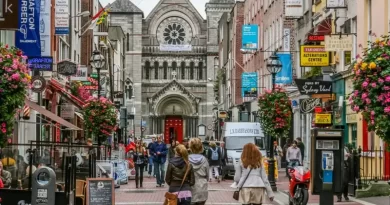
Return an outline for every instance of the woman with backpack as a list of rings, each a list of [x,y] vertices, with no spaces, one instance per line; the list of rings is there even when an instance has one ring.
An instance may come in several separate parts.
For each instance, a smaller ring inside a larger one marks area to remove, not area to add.
[[[217,179],[218,183],[220,182],[219,175],[219,167],[221,163],[221,152],[219,148],[217,147],[216,143],[212,141],[212,142],[209,143],[209,149],[207,153],[208,156],[206,157],[208,158],[210,167],[209,172],[209,180],[211,183],[213,175],[213,171],[214,169],[215,179]]]

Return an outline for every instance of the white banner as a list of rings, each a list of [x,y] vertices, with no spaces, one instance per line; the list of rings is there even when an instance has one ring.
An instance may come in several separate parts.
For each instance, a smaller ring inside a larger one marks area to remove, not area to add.
[[[51,0],[41,0],[40,15],[40,26],[39,31],[40,31],[41,51],[41,55],[44,56],[51,56]]]
[[[160,51],[192,51],[192,45],[178,45],[164,44],[160,44]]]
[[[70,16],[69,5],[69,0],[56,0],[55,3],[55,34],[60,35],[68,35],[69,33],[69,20]]]
[[[77,71],[76,75],[70,77],[70,80],[73,81],[87,81],[87,67],[79,67],[79,69]]]
[[[328,51],[351,51],[353,47],[353,40],[352,35],[332,35],[330,36],[325,36],[325,42],[324,40],[325,46],[325,50]]]
[[[303,0],[285,0],[285,16],[288,18],[299,18],[303,16]]]
[[[290,50],[290,29],[286,28],[283,31],[283,49],[285,52],[289,52]]]
[[[337,8],[344,8],[346,7],[345,2],[345,0],[327,0],[326,5],[326,6],[328,9]]]

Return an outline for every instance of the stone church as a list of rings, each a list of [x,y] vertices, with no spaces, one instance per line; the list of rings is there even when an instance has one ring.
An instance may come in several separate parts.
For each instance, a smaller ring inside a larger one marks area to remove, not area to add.
[[[173,138],[180,141],[184,138],[198,136],[202,137],[213,136],[213,122],[215,115],[213,109],[215,101],[213,87],[213,83],[218,67],[214,67],[214,58],[218,56],[218,22],[222,14],[231,10],[235,2],[234,0],[211,0],[205,5],[207,19],[203,18],[189,0],[160,0],[148,16],[129,0],[117,0],[110,5],[109,24],[113,26],[121,26],[125,34],[125,60],[126,78],[130,78],[133,84],[133,94],[135,98],[135,135],[140,136],[141,121],[144,121],[145,130],[144,135],[163,134],[166,142]]]

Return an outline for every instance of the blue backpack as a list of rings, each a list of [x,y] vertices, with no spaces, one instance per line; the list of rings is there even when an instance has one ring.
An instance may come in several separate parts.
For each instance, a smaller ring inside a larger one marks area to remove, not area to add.
[[[216,147],[215,150],[211,149],[212,153],[211,158],[214,162],[215,161],[219,159],[218,150]]]

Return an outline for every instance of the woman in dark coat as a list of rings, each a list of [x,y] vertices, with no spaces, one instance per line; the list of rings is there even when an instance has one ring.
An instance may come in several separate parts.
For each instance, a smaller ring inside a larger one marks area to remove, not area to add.
[[[221,152],[219,148],[220,147],[217,147],[216,143],[212,141],[212,142],[209,143],[209,149],[207,153],[208,156],[207,157],[209,161],[209,167],[210,165],[209,174],[209,180],[211,183],[213,175],[213,169],[214,171],[214,176],[216,180],[217,178],[218,183],[220,182],[219,175],[219,168],[221,164]]]
[[[178,194],[178,205],[190,205],[192,196],[191,190],[191,186],[195,185],[195,178],[193,168],[188,159],[188,152],[184,145],[177,145],[175,148],[175,156],[170,159],[167,169],[165,181],[169,186],[169,192]],[[184,179],[183,185],[181,185]]]

